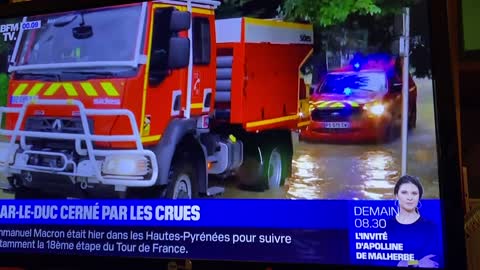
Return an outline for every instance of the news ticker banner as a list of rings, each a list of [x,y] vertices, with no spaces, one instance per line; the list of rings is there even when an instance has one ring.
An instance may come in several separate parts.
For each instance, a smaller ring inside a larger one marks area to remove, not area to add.
[[[422,226],[417,233],[415,226],[396,232],[388,227],[398,210],[393,201],[275,200],[241,200],[135,201],[125,200],[103,201],[64,200],[60,201],[40,200],[33,201],[3,200],[0,207],[0,251],[117,256],[137,256],[144,257],[267,261],[282,262],[302,262],[338,264],[394,265],[405,259],[412,261],[429,252],[428,247],[412,247],[409,239],[413,236],[419,239],[424,231]],[[436,200],[427,200],[422,203],[422,218],[440,226],[440,202]],[[434,237],[441,242],[440,230]],[[435,251],[438,259],[443,255]],[[405,239],[398,238],[403,232]]]

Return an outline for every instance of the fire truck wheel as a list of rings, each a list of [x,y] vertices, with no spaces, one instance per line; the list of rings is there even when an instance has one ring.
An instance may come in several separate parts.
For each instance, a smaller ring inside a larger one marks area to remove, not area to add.
[[[239,188],[242,189],[252,191],[264,191],[265,189],[262,179],[262,166],[257,156],[251,154],[247,154],[243,163],[239,169],[237,173],[237,180],[239,184]]]
[[[262,192],[268,189],[273,189],[281,187],[285,184],[285,179],[290,176],[292,169],[293,147],[290,133],[276,133],[261,137],[258,144],[246,148],[245,155],[245,159],[237,172],[237,180],[241,189],[252,191]]]
[[[191,161],[178,162],[178,161],[172,164],[172,169],[169,183],[167,188],[166,197],[169,199],[190,199],[198,197],[198,191],[194,168]]]
[[[269,158],[265,161],[267,161],[265,169],[266,169],[266,174],[267,185],[269,189],[276,188],[280,187],[282,185],[284,173],[284,167],[282,155],[279,147],[274,147],[270,152]]]

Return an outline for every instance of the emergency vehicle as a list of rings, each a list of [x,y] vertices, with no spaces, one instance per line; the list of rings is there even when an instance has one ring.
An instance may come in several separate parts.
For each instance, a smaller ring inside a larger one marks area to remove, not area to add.
[[[209,180],[236,177],[242,185],[264,189],[281,187],[291,172],[293,150],[291,133],[308,124],[308,116],[299,113],[299,89],[305,87],[300,79],[299,67],[312,52],[313,30],[311,25],[245,17],[215,20],[215,10],[219,2],[207,0],[183,1],[164,0],[25,18],[30,28],[20,30],[10,67],[11,77],[8,95],[8,105],[0,110],[7,115],[7,126],[2,132],[10,140],[0,144],[0,164],[2,189],[15,193],[16,198],[86,198],[191,198],[221,194],[224,190],[223,185],[213,186]]]
[[[387,142],[393,140],[400,134],[402,123],[402,63],[401,58],[380,54],[363,56],[359,55],[355,56],[349,65],[327,72],[316,86],[312,87],[309,105],[311,121],[308,127],[300,135],[300,140],[311,141],[340,142]],[[416,112],[417,86],[409,73],[409,80],[408,129],[416,127]]]

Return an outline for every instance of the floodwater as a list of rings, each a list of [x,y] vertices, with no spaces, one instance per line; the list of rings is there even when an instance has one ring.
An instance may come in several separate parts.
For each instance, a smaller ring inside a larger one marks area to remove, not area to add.
[[[368,145],[351,145],[329,144],[299,142],[295,135],[295,151],[293,163],[293,174],[284,187],[279,189],[262,192],[245,191],[237,188],[234,183],[227,184],[223,198],[263,198],[296,199],[385,199],[393,197],[393,187],[401,172],[401,142],[400,138],[390,144]],[[433,109],[432,84],[430,80],[416,80],[418,86],[417,121],[417,128],[408,134],[408,161],[407,172],[420,178],[425,190],[424,198],[438,198],[437,158],[435,148],[435,129]],[[0,198],[11,198],[11,195],[0,192]]]
[[[293,163],[293,174],[285,186],[280,189],[263,192],[252,192],[241,190],[232,185],[227,187],[224,197],[231,198],[277,198],[300,199],[384,199],[393,198],[393,188],[397,179],[401,174],[401,137],[389,144],[365,145],[351,145],[331,144],[295,142],[295,151]],[[433,108],[432,84],[430,80],[424,79],[417,79],[418,92],[417,103],[417,127],[408,133],[408,150],[407,173],[419,177],[425,190],[424,198],[439,198],[436,148],[435,137],[435,126]]]

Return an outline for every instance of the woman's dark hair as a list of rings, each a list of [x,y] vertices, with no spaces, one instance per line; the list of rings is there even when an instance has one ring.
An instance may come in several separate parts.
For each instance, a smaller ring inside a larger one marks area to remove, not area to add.
[[[397,195],[400,187],[402,185],[408,183],[414,184],[419,190],[419,199],[421,199],[423,194],[423,188],[421,184],[419,179],[416,177],[408,175],[403,175],[405,176],[400,177],[396,184],[394,188],[394,195]]]

